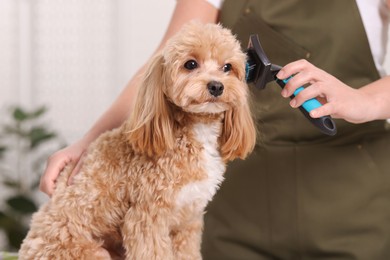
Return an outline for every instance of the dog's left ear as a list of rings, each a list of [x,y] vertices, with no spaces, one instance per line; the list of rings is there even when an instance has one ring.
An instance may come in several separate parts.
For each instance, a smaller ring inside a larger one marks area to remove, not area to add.
[[[172,148],[174,144],[173,128],[174,123],[171,110],[167,100],[164,94],[166,80],[165,79],[164,59],[162,53],[154,56],[148,65],[142,81],[139,87],[138,94],[130,119],[127,125],[128,133],[128,138],[136,152],[146,154],[151,157],[160,155],[168,149]]]
[[[249,104],[246,102],[241,105],[241,107],[226,111],[225,114],[223,129],[221,137],[220,136],[222,158],[226,161],[235,160],[237,157],[243,159],[252,151],[255,145],[256,141],[256,129],[255,125],[250,109]]]

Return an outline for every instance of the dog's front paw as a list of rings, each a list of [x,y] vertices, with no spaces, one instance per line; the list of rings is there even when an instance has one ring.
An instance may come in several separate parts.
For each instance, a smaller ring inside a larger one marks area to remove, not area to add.
[[[97,260],[110,260],[112,259],[109,252],[107,250],[103,248],[99,248],[94,254],[90,259]]]

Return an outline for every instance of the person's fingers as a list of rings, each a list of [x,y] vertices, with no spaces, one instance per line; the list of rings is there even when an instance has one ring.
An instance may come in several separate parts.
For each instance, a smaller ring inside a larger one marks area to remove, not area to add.
[[[67,182],[68,185],[72,185],[73,181],[73,177],[80,171],[80,167],[81,168],[84,161],[85,155],[84,151],[81,156],[77,162],[70,175]]]
[[[59,156],[55,154],[48,159],[47,166],[45,171],[41,178],[40,183],[40,190],[50,196],[53,194],[55,187],[55,183],[57,178],[59,174],[64,168],[69,160],[66,158]]]
[[[312,64],[307,61],[307,60],[302,59],[290,63],[286,65],[280,70],[276,76],[279,79],[285,79],[293,75],[313,66]]]
[[[313,98],[317,98],[317,100],[319,96],[323,95],[323,92],[320,86],[320,83],[314,83],[314,84],[308,87],[301,91],[290,101],[290,105],[294,108],[296,108],[300,106],[306,101]]]
[[[329,81],[329,75],[325,72],[305,60],[299,60],[301,61],[294,62],[286,65],[286,70],[288,74],[292,73],[293,77],[290,78],[286,84],[282,92],[282,96],[287,97],[291,97],[297,89],[304,86],[311,85],[321,83],[325,80]]]
[[[311,71],[302,71],[295,75],[290,79],[289,80],[285,86],[282,92],[282,96],[287,97],[289,97],[293,95],[296,90],[297,89],[305,85],[314,83],[316,80],[315,75],[316,74]]]

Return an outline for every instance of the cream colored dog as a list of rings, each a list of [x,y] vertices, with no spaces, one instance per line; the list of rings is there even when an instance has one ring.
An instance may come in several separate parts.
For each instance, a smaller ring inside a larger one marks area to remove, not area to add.
[[[215,193],[223,179],[225,163],[238,157],[243,158],[254,148],[256,132],[248,104],[248,88],[245,82],[245,68],[246,56],[240,49],[240,45],[230,31],[218,25],[191,22],[168,42],[162,53],[154,57],[144,76],[131,118],[120,127],[102,135],[89,147],[87,155],[79,174],[75,176],[73,186],[65,185],[72,167],[64,170],[58,179],[57,186],[52,198],[33,217],[31,229],[23,243],[19,253],[20,259],[48,259],[52,260],[75,259],[109,259],[117,252],[121,258],[139,260],[201,259],[200,251],[204,209]]]

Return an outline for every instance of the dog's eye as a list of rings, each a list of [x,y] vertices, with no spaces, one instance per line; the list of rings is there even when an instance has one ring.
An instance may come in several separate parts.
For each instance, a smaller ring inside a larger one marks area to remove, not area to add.
[[[194,60],[191,60],[187,61],[184,65],[184,67],[188,70],[193,70],[197,68],[198,67],[198,63]]]
[[[231,71],[232,67],[233,66],[229,63],[228,63],[223,66],[223,70],[224,72],[228,72]]]

